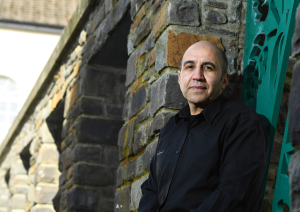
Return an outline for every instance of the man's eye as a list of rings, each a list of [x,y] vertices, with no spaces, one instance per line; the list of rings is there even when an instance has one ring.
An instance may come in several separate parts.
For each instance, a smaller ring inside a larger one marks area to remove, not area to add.
[[[209,66],[204,66],[204,69],[208,70],[212,70],[213,69]]]
[[[192,69],[194,67],[191,65],[186,66],[187,69]]]

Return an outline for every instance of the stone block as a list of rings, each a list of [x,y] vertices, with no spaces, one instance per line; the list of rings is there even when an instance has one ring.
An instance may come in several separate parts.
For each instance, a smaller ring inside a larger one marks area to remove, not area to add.
[[[113,0],[104,0],[105,12],[105,14],[109,14],[107,13],[110,12],[113,7]]]
[[[21,184],[25,184],[25,185],[29,184],[29,179],[28,175],[16,175],[14,176],[13,177],[13,182],[12,180],[13,185]]]
[[[113,120],[97,119],[85,117],[82,117],[77,120],[75,124],[74,124],[76,129],[77,137],[79,143],[85,143],[98,144],[105,143],[113,145],[117,143],[118,139],[118,133],[123,124],[123,121],[117,120]]]
[[[148,175],[147,175],[132,183],[131,188],[131,195],[130,210],[133,211],[138,209],[139,203],[142,196],[141,188],[140,188],[143,182],[148,179]]]
[[[291,55],[293,57],[297,57],[295,56],[299,55],[300,51],[300,41],[299,43],[300,39],[300,6],[297,7],[296,17],[296,21],[294,33],[292,40],[292,44]]]
[[[73,167],[73,178],[74,184],[88,185],[95,186],[103,186],[112,184],[114,181],[113,171],[109,168],[99,165],[80,162],[80,163],[75,164]]]
[[[98,69],[85,65],[87,66],[83,66],[80,70],[80,80],[79,91],[79,95],[100,96],[109,97],[114,96],[116,88],[116,76],[112,73],[103,71],[102,72],[100,68]]]
[[[60,211],[60,206],[61,194],[61,190],[63,189],[59,189],[59,190],[56,194],[54,198],[52,200],[53,206],[55,210],[56,211]]]
[[[173,116],[177,113],[171,112],[162,112],[160,113],[154,117],[154,118],[152,122],[150,131],[150,135],[154,135],[152,134],[157,133],[162,129],[172,116]]]
[[[116,187],[118,187],[122,185],[123,183],[123,174],[122,176],[123,172],[123,166],[120,164],[116,172]]]
[[[181,109],[186,103],[186,101],[181,92],[178,82],[178,76],[173,74],[165,74],[159,79],[154,83],[152,84],[151,89],[151,97],[150,112],[151,116],[155,116],[154,115],[160,108],[165,107],[175,109]]]
[[[110,117],[115,118],[121,119],[122,118],[123,106],[119,105],[110,104],[106,104],[105,109],[106,107],[106,115]]]
[[[156,151],[157,144],[158,140],[156,140],[154,141],[146,147],[145,152],[143,155],[142,159],[143,163],[143,168],[145,171],[149,171],[150,165],[151,160]]]
[[[119,0],[113,7],[113,24],[116,25],[117,25],[124,16],[126,11],[127,11],[127,7],[126,2],[125,0]]]
[[[144,0],[132,0],[131,3],[131,7],[130,14],[132,19],[133,19],[140,9],[144,2]]]
[[[135,79],[136,77],[136,69],[137,53],[135,52],[133,52],[130,56],[127,63],[127,67],[126,71],[127,70],[125,85],[126,86],[130,85]]]
[[[134,131],[136,118],[123,126],[119,132],[118,140],[119,152],[119,160],[123,160],[126,157],[133,154],[133,147]]]
[[[5,208],[3,207],[7,208],[9,203],[9,199],[8,195],[1,195],[0,198],[0,208],[2,207]]]
[[[131,97],[131,92],[132,91],[128,90],[125,95],[125,100],[123,108],[123,110],[122,114],[123,120],[128,120],[129,118],[129,117],[131,110],[131,101],[132,95]]]
[[[29,191],[29,185],[24,185],[20,184],[22,185],[14,185],[12,188],[12,193],[15,194],[27,194]]]
[[[149,107],[147,107],[141,111],[137,116],[137,123],[140,123],[147,119],[149,116]]]
[[[149,128],[151,128],[151,124],[149,124],[145,126],[142,126],[139,130],[135,132],[134,139],[133,151],[135,155],[136,154],[139,153],[146,145],[147,143],[149,134],[148,134],[150,130]]]
[[[30,212],[55,212],[55,211],[52,205],[37,204],[35,205],[31,208]]]
[[[145,107],[146,103],[147,91],[145,86],[143,84],[142,86],[138,88],[135,92],[132,93],[131,106],[131,108],[130,117],[134,116],[137,113],[143,108]]]
[[[103,146],[103,155],[102,163],[109,166],[111,168],[117,168],[119,164],[119,160],[118,153],[119,153],[118,148],[117,146],[105,145],[107,146]]]
[[[208,6],[209,6],[222,9],[227,9],[228,4],[223,2],[221,2],[214,0],[204,0],[203,3],[203,5]]]
[[[130,198],[131,192],[131,188],[132,187],[129,186],[125,187],[116,191],[115,198],[115,204],[114,209],[115,207],[115,212],[129,212],[130,210],[129,208],[131,197]]]
[[[72,163],[72,161],[71,157],[72,151],[71,147],[66,148],[62,153],[61,152],[60,158],[62,158],[62,165],[63,169],[67,169]]]
[[[156,53],[155,67],[157,72],[159,72],[165,67],[169,66],[176,67],[180,67],[180,62],[185,51],[193,44],[199,41],[205,40],[213,43],[223,50],[225,50],[221,43],[221,38],[206,35],[202,35],[190,33],[182,32],[171,30],[166,30],[159,39],[156,44],[156,49],[155,53]]]
[[[57,148],[55,144],[43,144],[40,149],[38,153],[37,164],[41,163],[50,164],[58,164],[58,160],[59,154],[57,150]]]
[[[95,10],[95,14],[91,22],[90,23],[91,31],[90,33],[94,32],[94,31],[97,27],[102,21],[105,17],[105,5],[103,4],[101,5],[96,9],[98,10]],[[109,1],[112,2],[111,0]]]
[[[135,49],[134,46],[134,43],[136,39],[136,33],[138,28],[135,28],[130,30],[130,34],[128,35],[127,48],[127,52],[129,56]]]
[[[37,169],[35,173],[36,182],[51,183],[56,184],[58,180],[58,176],[59,172],[58,171],[58,167],[56,165],[52,165],[40,164]]]
[[[57,185],[51,184],[38,183],[35,188],[35,192],[34,197],[36,203],[45,204],[52,204],[52,200],[55,196],[58,190]]]
[[[27,174],[27,170],[25,168],[21,159],[15,159],[14,163],[12,163],[10,171],[10,175],[25,175]]]
[[[204,13],[204,15],[205,19],[216,24],[222,24],[226,23],[227,19],[227,18],[225,14],[221,12],[212,10],[209,10]]]
[[[205,26],[205,29],[210,32],[214,32],[225,35],[236,36],[238,35],[238,32],[235,32],[228,30],[220,28],[215,28],[207,26]]]
[[[80,34],[78,42],[80,46],[81,45],[82,46],[86,41],[86,33],[87,35],[86,31],[82,30]]]
[[[90,97],[82,96],[76,103],[68,115],[68,118],[76,118],[80,115],[82,114],[91,115],[95,115],[99,116],[104,114],[103,110],[103,106],[104,104],[102,99],[94,98]]]
[[[233,0],[231,4],[229,9],[229,13],[228,20],[229,22],[233,22],[240,21],[241,16],[242,4],[242,0]]]
[[[129,161],[125,166],[123,169],[123,171],[122,176],[123,180],[128,181],[130,181],[134,179],[136,175],[137,160],[132,160],[134,161]]]
[[[102,153],[102,148],[101,146],[89,145],[85,145],[79,144],[75,146],[72,152],[72,156],[71,157],[73,162],[84,161],[92,162],[97,163],[101,163]]]
[[[10,209],[25,209],[26,207],[26,195],[24,194],[15,194],[10,198],[9,205]]]
[[[228,69],[229,69],[228,71],[229,75],[233,75],[237,73],[237,66],[235,58],[231,56],[226,57],[228,58]]]
[[[291,89],[290,93],[289,104],[289,131],[290,135],[291,143],[293,146],[300,145],[300,119],[299,121],[300,113],[300,103],[299,105],[300,99],[300,95],[299,91],[300,85],[300,61],[298,61],[294,66],[293,73]]]
[[[138,28],[136,35],[137,35],[135,40],[134,47],[135,47],[150,33],[152,28],[151,22],[153,18],[152,12],[150,12],[141,22]]]
[[[44,143],[54,143],[54,139],[52,135],[49,130],[48,126],[47,126],[46,122],[43,122],[43,123],[39,129],[38,132],[38,136],[42,139],[40,140]]]
[[[91,211],[93,210],[98,198],[97,190],[85,188],[81,188],[75,187],[68,192],[67,197],[67,210],[70,211]]]

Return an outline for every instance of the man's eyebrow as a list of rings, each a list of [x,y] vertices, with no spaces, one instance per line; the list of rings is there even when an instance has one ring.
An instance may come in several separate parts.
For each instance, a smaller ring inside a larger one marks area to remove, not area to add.
[[[187,60],[189,61],[185,61],[183,65],[184,66],[189,63],[190,63],[194,64],[195,62],[191,60]]]
[[[203,65],[210,65],[214,68],[215,68],[215,64],[211,62],[207,61],[202,64]]]

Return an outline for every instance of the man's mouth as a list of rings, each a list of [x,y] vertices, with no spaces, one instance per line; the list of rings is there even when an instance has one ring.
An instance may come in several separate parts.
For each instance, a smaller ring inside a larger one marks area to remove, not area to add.
[[[191,86],[190,88],[191,90],[195,90],[198,91],[196,90],[202,91],[208,89],[204,86]]]

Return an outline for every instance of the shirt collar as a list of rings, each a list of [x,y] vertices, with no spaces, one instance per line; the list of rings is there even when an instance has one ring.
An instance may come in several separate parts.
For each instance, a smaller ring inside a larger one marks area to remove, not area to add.
[[[215,117],[219,114],[222,109],[224,105],[227,100],[223,95],[224,94],[221,94],[198,115],[202,114],[207,121],[211,124]],[[187,120],[190,116],[190,109],[188,104],[182,108],[175,116],[175,120],[176,124],[177,124],[179,120],[183,118],[187,118]]]

